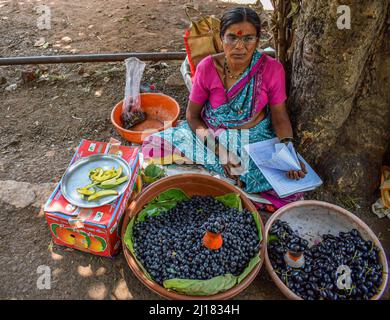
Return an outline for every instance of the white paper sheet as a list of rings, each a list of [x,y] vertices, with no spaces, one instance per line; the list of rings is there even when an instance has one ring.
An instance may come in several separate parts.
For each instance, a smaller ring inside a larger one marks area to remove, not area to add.
[[[263,153],[263,155],[257,158],[257,164],[261,166],[284,171],[295,170],[300,170],[301,168],[294,148],[291,142],[288,146],[283,143],[276,143],[273,145],[274,149],[269,159],[269,153],[264,154],[260,146],[259,148],[256,144],[251,147],[256,155]]]
[[[282,198],[298,192],[302,192],[312,190],[321,185],[322,181],[310,166],[300,155],[296,153],[291,143],[287,146],[281,146],[278,139],[274,138],[269,140],[259,142],[245,146],[246,151],[247,151],[252,159],[264,176],[274,189],[278,196]],[[308,172],[304,178],[299,180],[295,180],[289,179],[286,175],[286,171],[300,169],[298,158],[304,163]]]

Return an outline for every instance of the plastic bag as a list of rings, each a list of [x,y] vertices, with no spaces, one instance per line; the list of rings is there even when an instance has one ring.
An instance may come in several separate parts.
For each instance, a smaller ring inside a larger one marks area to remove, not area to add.
[[[122,125],[124,129],[129,129],[135,125],[145,120],[145,115],[141,108],[140,97],[140,86],[141,80],[146,64],[138,59],[134,57],[125,60],[126,68],[126,76],[125,95],[124,102],[122,106]]]
[[[190,66],[188,59],[188,55],[185,60],[183,62],[181,66],[180,71],[182,75],[184,81],[189,92],[191,92],[192,88],[192,82]]]

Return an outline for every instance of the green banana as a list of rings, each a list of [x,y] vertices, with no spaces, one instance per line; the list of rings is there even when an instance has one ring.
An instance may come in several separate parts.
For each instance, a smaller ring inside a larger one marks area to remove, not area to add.
[[[99,188],[105,189],[109,189],[114,188],[119,185],[127,181],[128,180],[128,176],[124,176],[118,179],[112,179],[105,181],[98,185]]]
[[[82,195],[86,195],[88,196],[92,195],[96,193],[96,190],[94,188],[91,190],[90,191],[90,187],[86,186],[88,187],[80,188],[79,189],[78,187],[77,192]]]
[[[101,190],[103,191],[99,191],[94,194],[90,196],[89,196],[87,200],[90,201],[96,200],[103,197],[114,195],[118,195],[118,192],[115,190]]]
[[[121,176],[123,172],[123,168],[121,165],[118,169],[117,171],[116,169],[116,175],[113,177],[117,179],[120,177],[121,177]]]

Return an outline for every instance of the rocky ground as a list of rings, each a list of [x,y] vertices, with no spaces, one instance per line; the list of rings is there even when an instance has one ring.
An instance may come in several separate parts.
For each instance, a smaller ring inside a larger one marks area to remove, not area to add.
[[[127,144],[116,133],[109,119],[112,107],[123,98],[125,68],[122,63],[105,63],[101,64],[70,64],[0,67],[0,131],[0,206],[1,210],[0,221],[0,299],[150,299],[159,298],[140,283],[130,270],[122,254],[112,259],[99,257],[54,245],[45,221],[42,206],[60,179],[81,139],[108,141],[111,136]],[[109,52],[159,52],[184,50],[182,36],[188,23],[182,7],[185,1],[162,0],[130,1],[123,0],[111,1],[99,0],[61,1],[50,4],[52,17],[50,30],[39,30],[36,23],[39,16],[35,8],[41,1],[18,2],[2,0],[0,6],[0,56],[42,55]],[[148,62],[142,82],[156,85],[157,89],[175,98],[182,108],[182,118],[186,107],[188,93],[179,73],[180,61]],[[379,220],[369,212],[369,205],[318,192],[310,197],[327,200],[350,208],[366,221],[381,238],[387,251],[390,247],[389,240],[390,221]],[[253,283],[237,299],[284,299],[263,268]],[[39,290],[36,285],[38,277],[37,268],[42,265],[49,266],[52,272],[52,285],[50,290]],[[206,0],[197,2],[205,14],[220,14],[229,4]]]

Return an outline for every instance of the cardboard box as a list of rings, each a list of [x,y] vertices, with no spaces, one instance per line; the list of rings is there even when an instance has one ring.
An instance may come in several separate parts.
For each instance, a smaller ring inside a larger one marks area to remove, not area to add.
[[[45,205],[44,209],[47,223],[52,234],[54,242],[59,245],[65,246],[102,256],[114,256],[119,252],[121,244],[120,233],[120,227],[123,215],[134,187],[137,178],[139,166],[139,149],[135,147],[112,145],[108,143],[82,140],[69,166],[80,158],[89,156],[95,154],[115,154],[120,156],[128,163],[131,170],[130,184],[124,193],[114,201],[109,204],[94,208],[79,208],[69,203],[62,195],[60,186],[61,180]]]

